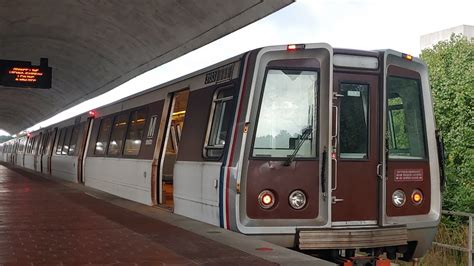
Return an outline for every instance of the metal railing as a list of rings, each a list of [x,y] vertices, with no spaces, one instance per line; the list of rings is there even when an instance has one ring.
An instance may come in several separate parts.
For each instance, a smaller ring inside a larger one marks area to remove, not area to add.
[[[444,248],[468,253],[468,266],[472,266],[473,260],[473,220],[474,214],[472,213],[459,212],[451,211],[447,211],[443,210],[442,213],[443,214],[447,215],[456,216],[468,217],[468,227],[467,244],[467,248],[458,246],[451,245],[435,242],[432,243],[435,245]]]

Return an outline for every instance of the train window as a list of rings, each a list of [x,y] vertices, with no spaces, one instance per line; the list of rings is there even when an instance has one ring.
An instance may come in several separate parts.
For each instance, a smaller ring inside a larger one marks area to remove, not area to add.
[[[72,132],[72,135],[69,148],[68,155],[74,155],[76,151],[76,147],[78,139],[79,132],[81,127],[80,125],[75,125]]]
[[[34,137],[30,139],[28,146],[28,150],[27,152],[31,154],[33,150],[36,140],[36,137]]]
[[[52,131],[48,133],[48,141],[46,146],[45,147],[44,154],[49,154],[49,152],[52,152],[52,146],[54,142],[55,135],[55,131]]]
[[[38,145],[36,145],[35,152],[35,154],[40,154],[42,149],[43,143],[44,135],[42,132],[38,137]]]
[[[64,140],[66,132],[66,128],[62,128],[59,132],[59,135],[57,145],[56,154],[60,154],[62,153],[63,145]]]
[[[144,129],[146,120],[146,113],[144,109],[132,112],[130,118],[130,124],[128,132],[126,138],[125,143],[124,150],[123,154],[129,156],[134,156],[138,155],[140,150],[142,138],[144,133]]]
[[[388,122],[389,154],[389,158],[394,159],[421,159],[425,158],[424,125],[422,106],[421,89],[418,80],[399,77],[388,76],[388,112],[387,116]]]
[[[316,127],[317,123],[317,102],[316,98],[318,87],[318,76],[316,71],[269,69],[266,74],[261,103],[254,142],[252,156],[257,157],[288,158],[294,154],[296,158],[316,158],[316,153],[317,131]]]
[[[66,134],[64,139],[63,148],[61,154],[63,155],[67,155],[69,150],[71,137],[73,128],[72,127],[68,127],[67,129],[66,127]]]
[[[25,153],[29,153],[29,150],[30,144],[32,140],[33,139],[28,139],[26,140]]]
[[[35,152],[37,148],[39,141],[39,135],[34,137],[32,145],[30,149],[30,153],[35,154]]]
[[[99,155],[105,155],[105,152],[107,148],[108,140],[110,135],[110,131],[112,126],[112,118],[106,118],[101,120],[101,122],[98,135],[96,144],[94,154]]]
[[[110,139],[109,144],[107,155],[121,155],[124,140],[128,122],[128,115],[126,114],[119,114],[121,115],[116,116],[114,122]]]
[[[32,149],[31,153],[33,154],[37,154],[39,143],[40,145],[40,139],[41,135],[37,135],[34,140]]]
[[[228,131],[231,119],[232,111],[233,87],[225,87],[227,88],[218,89],[214,95],[214,99],[212,105],[211,112],[211,116],[209,120],[212,123],[208,127],[208,131],[205,146],[205,157],[210,158],[217,158],[221,157],[227,136]]]
[[[31,147],[33,146],[34,138],[28,138],[26,142],[27,142],[26,146],[25,153],[30,153],[31,151]]]
[[[26,153],[31,153],[31,149],[33,145],[34,139],[35,138],[31,138],[27,140],[27,144]]]
[[[37,135],[39,136],[35,136],[35,138],[34,138],[30,153],[35,154],[36,154],[37,147],[39,143],[39,137],[41,136]]]
[[[48,133],[49,132],[45,132],[42,134],[41,143],[38,148],[38,154],[44,154],[46,143],[47,145]]]
[[[369,85],[342,83],[340,86],[340,93],[345,97],[341,97],[340,104],[340,158],[353,159],[366,159],[368,152],[368,97]]]

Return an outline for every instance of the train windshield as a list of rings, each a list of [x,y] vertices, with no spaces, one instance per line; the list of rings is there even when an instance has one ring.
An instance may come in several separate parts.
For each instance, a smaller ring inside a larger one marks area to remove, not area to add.
[[[316,157],[316,142],[317,138],[316,133],[317,102],[316,97],[318,89],[318,76],[316,71],[291,70],[271,69],[267,71],[257,126],[252,155],[258,157],[286,158],[293,155],[298,158],[312,158]]]
[[[421,89],[419,80],[408,78],[389,76],[387,81],[388,93],[388,116],[389,158],[402,159],[420,159],[425,158],[424,123],[423,119],[422,106]]]

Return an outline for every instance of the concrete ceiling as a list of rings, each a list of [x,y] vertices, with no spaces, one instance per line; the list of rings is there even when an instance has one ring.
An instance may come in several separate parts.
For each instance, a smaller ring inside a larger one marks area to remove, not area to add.
[[[101,94],[140,74],[204,45],[263,17],[293,2],[293,0],[149,0],[116,0],[112,1],[100,0],[32,0],[14,1],[0,0],[0,59],[31,61],[37,66],[41,57],[48,58],[53,71],[52,88],[48,90],[0,87],[0,128],[14,134],[83,101]]]

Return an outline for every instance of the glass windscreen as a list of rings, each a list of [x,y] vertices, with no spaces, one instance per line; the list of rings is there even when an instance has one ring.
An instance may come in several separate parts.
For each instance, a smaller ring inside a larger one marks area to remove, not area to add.
[[[262,157],[285,158],[295,153],[295,158],[312,158],[316,157],[316,142],[317,138],[316,133],[317,101],[316,97],[318,89],[318,76],[316,71],[270,69],[267,73],[264,86],[259,116],[257,120],[257,126],[252,155],[254,157]]]
[[[424,124],[422,108],[421,89],[419,80],[400,77],[389,76],[387,82],[388,107],[387,109],[389,156],[392,159],[421,159],[426,157],[425,151],[424,130]]]

